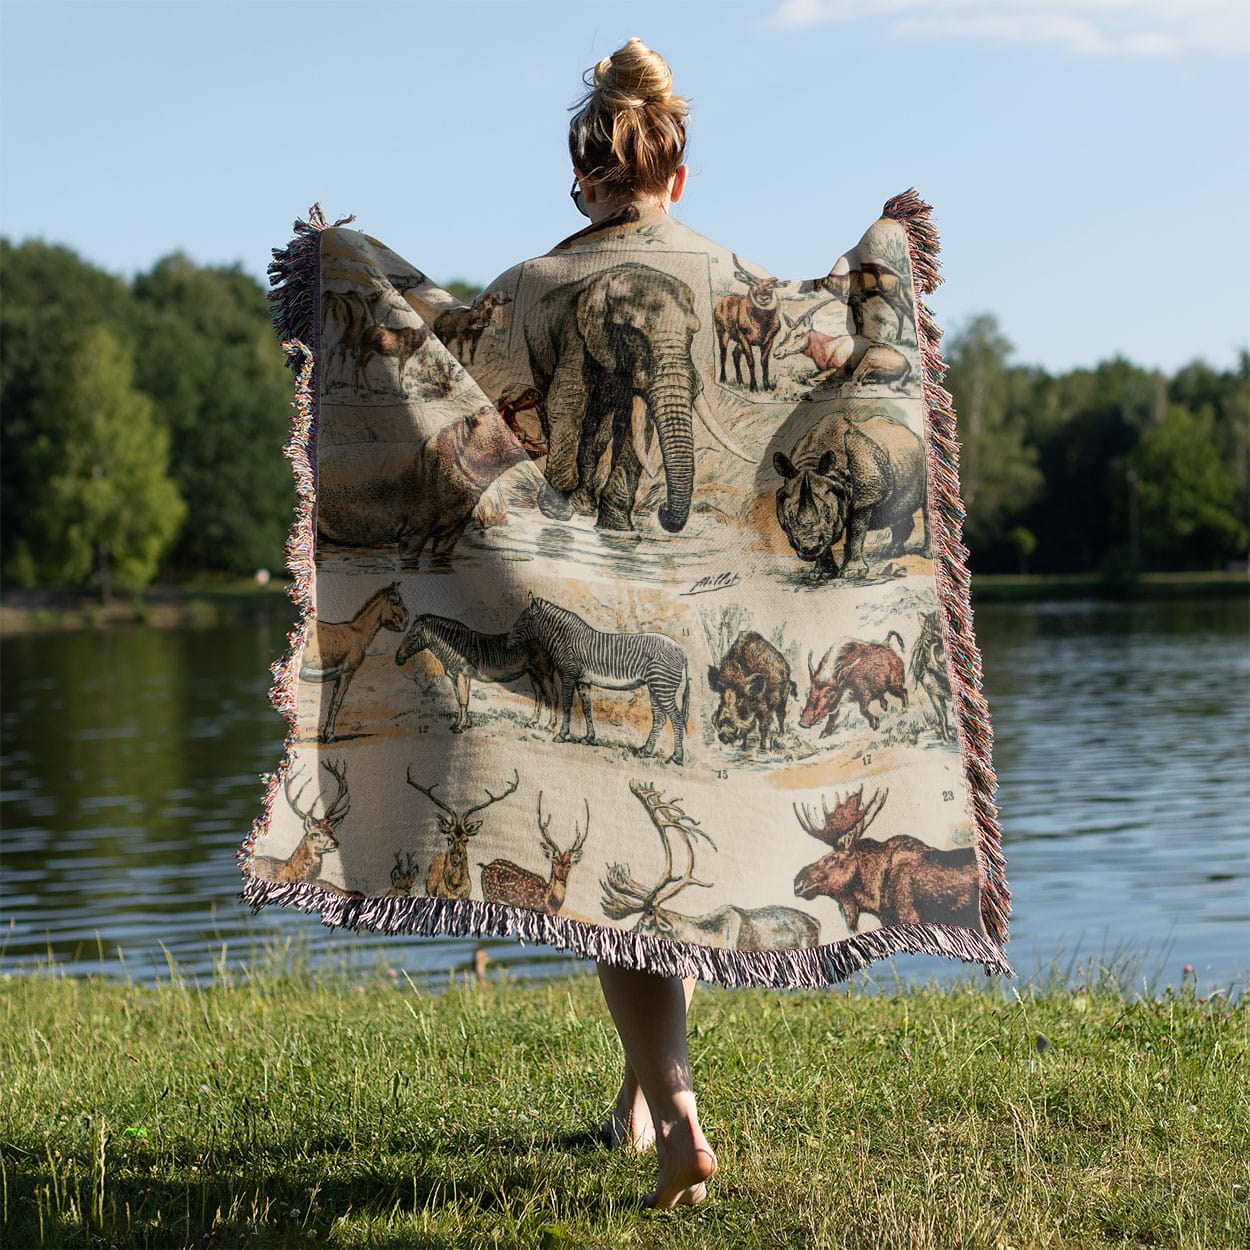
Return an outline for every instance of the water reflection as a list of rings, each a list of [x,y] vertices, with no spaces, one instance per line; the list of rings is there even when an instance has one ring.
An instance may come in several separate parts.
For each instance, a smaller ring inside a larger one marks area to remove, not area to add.
[[[258,623],[210,630],[129,630],[22,636],[4,641],[0,671],[4,852],[0,912],[8,929],[0,966],[10,971],[47,954],[82,971],[117,971],[119,951],[138,980],[166,974],[168,957],[190,974],[209,976],[215,959],[249,958],[264,940],[308,933],[318,959],[342,958],[345,951],[435,976],[470,965],[476,942],[452,939],[412,941],[326,933],[309,917],[272,908],[253,919],[235,900],[239,879],[233,857],[262,792],[257,775],[277,762],[284,727],[265,702],[269,664],[285,642],[281,623]],[[1225,986],[1250,968],[1250,802],[1247,604],[1208,600],[1143,603],[1079,602],[985,605],[976,612],[988,694],[995,718],[1000,791],[1014,900],[1012,959],[1025,975],[1061,952],[1155,952],[1157,969],[1174,981],[1188,962]],[[567,958],[505,941],[486,943],[495,959],[521,974],[570,968]],[[959,970],[939,960],[896,960],[904,975],[923,978]]]

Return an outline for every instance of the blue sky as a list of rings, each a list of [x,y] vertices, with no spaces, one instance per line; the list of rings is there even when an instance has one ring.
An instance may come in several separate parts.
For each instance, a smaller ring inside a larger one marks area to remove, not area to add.
[[[8,238],[61,241],[111,271],[130,275],[177,249],[204,263],[239,263],[258,276],[295,218],[317,199],[331,216],[346,214],[437,278],[486,281],[519,259],[542,252],[581,223],[568,199],[567,117],[585,67],[636,33],[665,55],[692,107],[689,189],[677,214],[690,225],[785,278],[821,273],[861,235],[889,196],[913,184],[937,209],[947,281],[931,302],[948,330],[980,311],[994,312],[1021,360],[1059,371],[1119,354],[1168,371],[1197,356],[1225,368],[1249,342],[1250,6],[1240,0],[674,0],[664,3],[439,2],[34,2],[0,1],[0,227]]]

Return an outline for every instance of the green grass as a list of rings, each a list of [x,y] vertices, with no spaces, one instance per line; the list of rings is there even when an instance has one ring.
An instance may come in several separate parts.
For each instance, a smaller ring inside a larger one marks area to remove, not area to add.
[[[41,975],[0,981],[0,1148],[5,1245],[208,1247],[336,1246],[665,1247],[1245,1247],[1250,1236],[1250,1073],[1246,999],[1198,998],[1192,984],[1134,999],[1110,981],[1090,987],[1025,988],[1014,997],[983,983],[887,993],[699,990],[691,1012],[691,1047],[705,1125],[722,1165],[705,1207],[657,1215],[638,1208],[655,1166],[587,1142],[619,1080],[617,1044],[593,979],[451,988],[435,995],[383,976],[272,971],[196,988],[175,981],[157,988]]]

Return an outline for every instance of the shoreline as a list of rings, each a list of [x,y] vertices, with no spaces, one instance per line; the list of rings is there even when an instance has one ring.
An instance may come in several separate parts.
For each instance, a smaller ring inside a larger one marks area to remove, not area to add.
[[[205,628],[217,625],[277,620],[293,624],[297,612],[287,596],[287,583],[275,579],[262,587],[253,581],[172,583],[154,586],[139,594],[116,596],[108,606],[84,590],[0,589],[0,637],[46,632],[143,626],[155,628]],[[1097,574],[987,574],[973,576],[972,604],[1076,599],[1125,600],[1244,597],[1250,593],[1250,579],[1245,572],[1208,572],[1148,573],[1133,579],[1109,579]]]

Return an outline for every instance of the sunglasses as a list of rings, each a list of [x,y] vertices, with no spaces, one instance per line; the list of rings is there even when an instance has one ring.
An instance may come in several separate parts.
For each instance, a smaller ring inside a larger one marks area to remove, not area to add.
[[[575,206],[580,214],[588,218],[590,215],[585,205],[584,199],[579,179],[575,177],[569,194]]]

